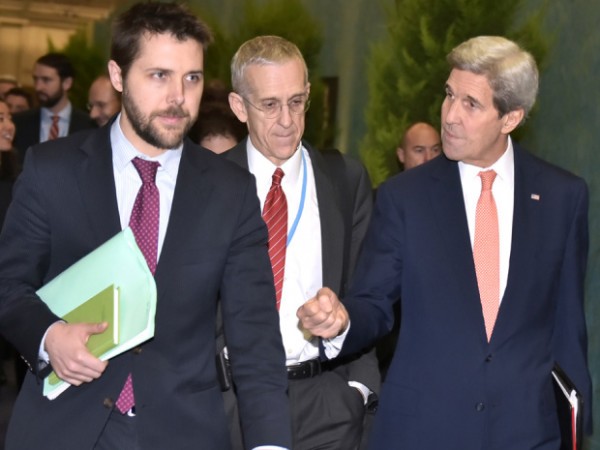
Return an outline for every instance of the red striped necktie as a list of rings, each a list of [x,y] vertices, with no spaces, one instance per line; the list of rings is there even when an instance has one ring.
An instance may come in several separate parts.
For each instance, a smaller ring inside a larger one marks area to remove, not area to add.
[[[52,121],[51,126],[49,131],[48,140],[53,140],[58,138],[59,136],[59,129],[58,125],[59,119],[60,119],[58,115],[53,115],[52,117]]]
[[[276,295],[276,306],[278,311],[280,305],[283,285],[286,251],[288,218],[287,203],[285,194],[282,188],[281,183],[284,173],[281,168],[277,168],[272,177],[272,184],[265,200],[263,211],[263,217],[268,229],[268,250],[273,272]]]

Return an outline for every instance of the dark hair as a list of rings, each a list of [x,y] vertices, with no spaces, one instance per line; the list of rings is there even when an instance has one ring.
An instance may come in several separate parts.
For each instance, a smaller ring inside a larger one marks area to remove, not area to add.
[[[228,136],[233,138],[239,143],[247,134],[247,129],[245,124],[239,121],[235,115],[231,110],[228,104],[218,101],[205,102],[204,99],[201,103],[197,121],[190,131],[189,135],[192,140],[198,144],[205,138],[209,136]]]
[[[11,95],[25,98],[30,109],[33,105],[33,98],[31,94],[26,90],[22,88],[18,87],[14,87],[5,92],[4,97],[5,98]]]
[[[115,61],[122,71],[122,77],[126,76],[133,62],[140,52],[140,38],[146,35],[170,34],[180,41],[191,39],[195,40],[202,45],[205,49],[212,40],[210,29],[187,9],[182,5],[175,3],[145,2],[136,4],[119,16],[114,23],[111,47],[111,59]]]
[[[59,53],[49,53],[44,55],[37,59],[36,63],[42,65],[54,68],[57,72],[61,80],[68,78],[75,78],[75,70],[71,62],[65,54]]]

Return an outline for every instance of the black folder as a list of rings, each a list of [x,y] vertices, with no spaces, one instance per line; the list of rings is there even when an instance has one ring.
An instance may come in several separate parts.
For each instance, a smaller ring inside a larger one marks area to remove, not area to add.
[[[580,393],[574,384],[558,364],[555,365],[552,371],[552,376],[554,380],[555,395],[557,400],[558,414],[562,438],[560,450],[581,450],[583,433],[582,431],[583,423],[583,399]]]

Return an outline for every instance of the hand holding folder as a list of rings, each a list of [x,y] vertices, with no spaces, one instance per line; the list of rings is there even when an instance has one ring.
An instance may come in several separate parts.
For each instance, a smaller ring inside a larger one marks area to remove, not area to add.
[[[62,317],[67,323],[73,323],[92,322],[94,323],[107,322],[108,326],[104,332],[99,334],[92,334],[87,341],[87,349],[95,356],[100,358],[119,343],[119,291],[114,285],[110,285],[105,289],[93,296],[71,311]],[[48,381],[52,387],[61,381],[54,371],[48,376]]]
[[[80,307],[85,310],[85,304],[112,286],[118,287],[118,305],[116,313],[117,321],[113,320],[113,331],[116,326],[118,333],[118,343],[99,355],[100,360],[107,360],[136,346],[154,336],[154,320],[156,312],[156,286],[152,275],[130,229],[128,227],[77,262],[37,291],[40,297],[58,317],[67,318],[68,314]],[[44,381],[43,395],[53,400],[71,385],[63,381],[53,384],[56,379],[49,376]],[[94,316],[87,320],[80,316],[75,321],[92,322],[105,321]],[[114,334],[106,332],[100,335],[96,335],[99,339],[114,338]]]

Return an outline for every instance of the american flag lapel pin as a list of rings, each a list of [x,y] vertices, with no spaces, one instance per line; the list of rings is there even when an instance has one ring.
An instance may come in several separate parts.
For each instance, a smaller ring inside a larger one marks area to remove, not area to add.
[[[540,195],[536,193],[532,193],[530,197],[532,200],[539,201],[540,199]]]

